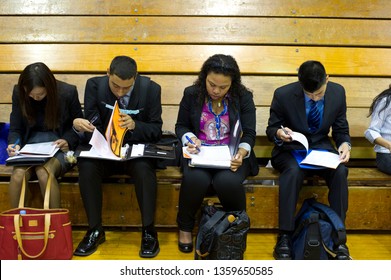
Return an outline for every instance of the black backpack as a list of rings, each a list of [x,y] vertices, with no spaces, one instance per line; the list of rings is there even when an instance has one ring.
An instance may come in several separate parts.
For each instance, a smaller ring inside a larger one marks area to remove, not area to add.
[[[295,230],[292,239],[293,259],[302,260],[322,260],[333,259],[336,257],[336,253],[333,249],[338,246],[346,243],[346,230],[343,222],[337,213],[327,205],[317,202],[315,198],[309,198],[304,201],[301,208],[295,218]]]

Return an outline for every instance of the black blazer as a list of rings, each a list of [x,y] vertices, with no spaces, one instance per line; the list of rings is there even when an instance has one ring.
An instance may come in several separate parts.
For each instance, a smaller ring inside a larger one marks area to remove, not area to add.
[[[324,106],[323,119],[321,125],[317,131],[310,133],[309,130],[305,108],[305,101],[302,87],[298,81],[279,88],[275,91],[270,109],[270,115],[266,132],[269,140],[274,142],[276,133],[281,125],[288,127],[294,131],[300,132],[307,137],[309,144],[309,148],[324,149],[336,152],[335,147],[331,141],[329,136],[330,128],[332,129],[332,138],[338,148],[344,142],[350,142],[349,127],[346,115],[346,98],[344,88],[340,85],[332,82],[328,82],[324,98]],[[282,150],[303,149],[303,145],[295,141],[290,143],[285,142],[280,146],[276,145],[273,150],[272,156],[277,156]]]
[[[135,122],[135,130],[126,132],[124,143],[137,143],[156,142],[161,138],[162,132],[162,126],[163,122],[161,116],[162,112],[161,101],[161,86],[145,77],[138,75],[128,104],[127,109],[134,110],[144,108],[136,115],[131,116]],[[91,119],[98,114],[98,119],[94,124],[104,136],[112,113],[112,110],[105,107],[105,104],[114,105],[117,98],[111,91],[109,87],[109,80],[108,76],[102,76],[88,79],[86,84],[84,100],[84,113],[86,119]],[[141,79],[147,86],[146,92],[141,89]],[[86,137],[87,143],[92,135],[91,134]]]
[[[65,139],[68,143],[70,151],[76,148],[79,141],[79,137],[74,132],[72,128],[74,119],[83,117],[81,106],[78,96],[78,92],[76,86],[65,83],[66,82],[56,81],[59,99],[61,113],[60,114],[60,124],[56,132],[60,138]],[[24,146],[29,138],[31,133],[31,127],[29,127],[27,120],[23,117],[19,103],[19,91],[16,85],[13,90],[12,101],[12,111],[10,115],[10,130],[8,138],[8,143],[10,144],[14,143],[19,137],[21,140],[21,146]]]
[[[228,103],[230,128],[233,128],[239,115],[243,131],[243,134],[239,143],[247,143],[253,148],[255,144],[256,132],[256,115],[255,113],[256,109],[253,100],[253,96],[251,92],[247,91],[237,99],[229,99]],[[203,102],[199,100],[199,95],[195,86],[190,86],[185,89],[180,105],[177,120],[175,127],[175,132],[180,141],[185,133],[192,132],[196,135],[198,135],[200,128],[200,121],[203,103]],[[252,148],[249,160],[250,162],[250,175],[258,175],[259,169],[256,157],[254,152]]]

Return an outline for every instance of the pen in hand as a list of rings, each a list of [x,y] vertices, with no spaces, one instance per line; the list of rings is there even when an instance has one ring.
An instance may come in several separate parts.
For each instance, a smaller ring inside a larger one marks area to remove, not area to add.
[[[96,115],[90,120],[90,124],[92,124],[93,125],[96,121],[98,119],[98,115]]]
[[[11,147],[13,149],[15,149],[17,145],[21,144],[20,143],[20,139],[19,137]],[[19,154],[19,151],[14,150],[13,152],[17,155]]]
[[[18,145],[20,142],[20,138],[18,138],[15,142],[13,146],[11,147],[14,148],[15,148],[17,144]]]
[[[195,146],[196,150],[199,152],[200,152],[200,148],[196,146],[196,144],[192,141],[190,137],[186,136],[186,138],[188,141],[190,143]]]
[[[281,125],[281,128],[285,134],[285,135],[289,135],[288,131]]]

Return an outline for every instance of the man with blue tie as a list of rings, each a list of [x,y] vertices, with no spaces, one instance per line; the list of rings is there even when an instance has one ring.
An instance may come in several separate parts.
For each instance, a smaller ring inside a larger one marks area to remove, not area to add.
[[[270,114],[266,131],[269,140],[275,143],[271,160],[272,166],[280,172],[279,181],[279,232],[273,254],[275,259],[292,259],[292,246],[291,239],[294,228],[295,212],[299,194],[304,178],[311,175],[318,175],[324,178],[329,188],[329,193],[328,197],[331,208],[337,212],[343,221],[345,221],[348,204],[348,185],[347,181],[348,169],[344,164],[349,161],[351,148],[348,122],[346,118],[346,99],[344,87],[330,81],[324,67],[320,62],[311,60],[303,63],[300,67],[298,73],[298,81],[281,87],[275,90],[270,109]],[[300,132],[307,137],[310,149],[321,149],[340,154],[341,163],[336,169],[326,168],[309,169],[299,166],[297,153],[304,148],[298,141],[292,141],[291,135],[292,131]],[[341,245],[334,249],[337,253],[337,259],[349,259],[349,252],[346,245]],[[332,137],[335,147],[331,141],[329,135],[330,129],[332,129]]]

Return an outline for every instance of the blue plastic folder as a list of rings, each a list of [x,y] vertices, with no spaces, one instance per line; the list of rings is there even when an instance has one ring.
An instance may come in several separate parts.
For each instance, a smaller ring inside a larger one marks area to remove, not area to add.
[[[326,167],[319,166],[306,164],[304,164],[300,163],[304,160],[307,155],[307,150],[303,149],[304,150],[293,150],[292,153],[300,167],[300,168],[307,169],[325,169]],[[308,153],[308,154],[313,150],[309,148]],[[318,150],[321,151],[328,151],[326,150]]]

